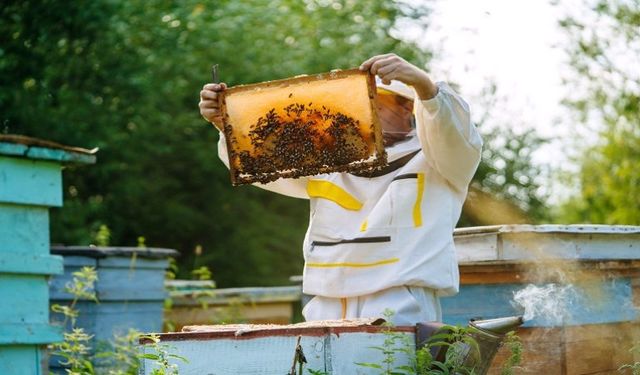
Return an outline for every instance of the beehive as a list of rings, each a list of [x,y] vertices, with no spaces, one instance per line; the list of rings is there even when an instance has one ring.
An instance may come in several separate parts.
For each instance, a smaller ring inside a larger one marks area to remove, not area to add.
[[[375,81],[369,73],[353,69],[234,87],[228,89],[219,98],[224,120],[224,129],[229,155],[231,178],[234,185],[258,182],[265,183],[282,177],[291,178],[340,171],[361,171],[386,164],[386,156],[382,142],[381,130],[375,108]]]
[[[180,375],[225,374],[256,374],[269,375],[322,373],[347,375],[356,374],[371,374],[381,372],[356,363],[383,363],[386,355],[375,347],[382,347],[392,334],[398,338],[394,347],[401,347],[401,338],[408,343],[413,343],[415,339],[415,326],[388,327],[373,319],[361,319],[348,321],[319,321],[287,325],[232,325],[194,326],[184,327],[182,332],[159,334],[160,344],[169,347],[174,357],[169,359],[171,363],[177,365]],[[140,352],[148,357],[142,359],[139,374],[151,375],[158,369],[158,362],[148,359],[157,353],[147,338],[142,338]],[[394,354],[394,367],[411,366],[410,356],[407,351],[396,350]],[[304,370],[300,372],[291,370],[294,357],[300,345],[299,351],[305,359]],[[184,357],[186,361],[179,360],[175,356]]]
[[[49,276],[62,273],[63,267],[62,258],[49,253],[49,207],[62,207],[63,188],[62,177],[63,164],[94,164],[96,158],[93,151],[60,145],[49,141],[21,136],[0,134],[0,374],[40,375],[44,373],[44,345],[63,340],[62,328],[49,324]]]
[[[553,293],[547,298],[556,309],[544,309],[557,314],[539,314],[518,330],[524,346],[519,374],[561,374],[574,375],[597,374],[614,374],[621,365],[638,361],[630,350],[640,335],[639,293],[640,279],[640,226],[578,225],[500,225],[495,226],[455,229],[454,237],[460,268],[460,291],[458,295],[441,299],[444,321],[449,324],[464,324],[470,319],[488,319],[524,313],[514,302],[514,294],[529,285],[543,286],[553,284],[559,287],[573,287],[565,294]],[[500,364],[510,355],[504,347],[498,353],[489,375],[501,374]]]

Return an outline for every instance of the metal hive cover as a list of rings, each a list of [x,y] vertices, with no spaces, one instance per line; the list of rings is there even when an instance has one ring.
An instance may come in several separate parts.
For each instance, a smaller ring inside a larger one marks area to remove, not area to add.
[[[340,171],[357,172],[385,165],[386,161],[381,130],[375,107],[375,79],[368,73],[353,69],[228,88],[220,98],[224,121],[224,134],[226,138],[232,183],[238,185],[258,182],[265,183],[281,178],[292,178]]]

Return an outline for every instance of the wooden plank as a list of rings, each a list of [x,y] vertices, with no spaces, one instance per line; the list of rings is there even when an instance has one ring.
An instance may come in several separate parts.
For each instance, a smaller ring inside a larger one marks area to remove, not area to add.
[[[562,270],[566,273],[570,273],[573,281],[588,281],[621,278],[640,278],[640,261],[634,260],[593,260],[536,262],[513,261],[464,263],[459,266],[461,284],[537,283],[548,282],[563,282],[557,273],[544,271],[550,269]]]
[[[63,262],[61,257],[48,255],[35,255],[31,253],[11,252],[0,252],[0,273],[46,275],[61,274],[63,271]]]
[[[26,323],[22,322],[16,323],[8,323],[2,322],[0,325],[0,352],[5,345],[49,344],[49,343],[62,341],[63,337],[62,332],[62,328],[54,325],[34,323]]]
[[[498,237],[497,233],[490,233],[486,234],[472,234],[455,236],[454,239],[456,250],[457,258],[459,262],[497,260],[499,259],[497,239]]]
[[[628,351],[637,341],[637,337],[634,341],[633,333],[637,331],[638,323],[623,322],[615,324],[588,325],[575,327],[569,327],[565,328],[567,355],[567,375],[581,374],[606,373],[610,371],[616,371],[622,364],[634,362],[633,355]]]
[[[522,365],[514,372],[517,374],[548,374],[559,375],[563,373],[563,345],[561,328],[520,328],[516,331],[523,343],[523,348]],[[488,374],[493,375],[499,375],[503,364],[510,354],[506,347],[502,346],[496,355]]]
[[[153,300],[163,301],[167,295],[164,289],[164,278],[165,276],[164,267],[144,268],[137,268],[133,263],[127,263],[127,265],[131,264],[133,268],[110,267],[104,266],[103,259],[98,259],[98,273],[97,296],[100,301]],[[139,260],[135,262],[154,262],[159,265],[167,265],[167,260]]]
[[[25,375],[39,375],[43,373],[41,367],[41,349],[35,346],[19,345],[0,345],[0,374]]]
[[[612,359],[617,349],[614,344],[615,340],[611,340],[608,338],[602,338],[600,339],[595,339],[575,341],[566,345],[566,361],[567,375],[574,375],[589,374],[595,372],[613,370],[618,367],[614,365]]]
[[[166,260],[149,260],[139,259],[134,263],[128,262],[117,263],[121,267],[106,267],[102,264],[115,264],[111,262],[101,262],[105,259],[97,259],[90,257],[73,257],[69,259],[65,258],[65,273],[51,279],[51,299],[71,301],[74,297],[64,291],[65,285],[73,279],[72,273],[79,270],[85,266],[93,266],[97,268],[98,278],[95,287],[98,300],[103,301],[162,301],[168,296],[164,288],[164,270],[157,267],[152,267],[139,268],[135,266],[139,263],[150,263],[166,264]]]
[[[2,183],[2,189],[0,189],[0,202],[26,204],[44,206],[62,206],[62,187],[61,166],[58,162],[42,161],[37,161],[12,157],[0,156],[0,180]]]
[[[491,273],[483,272],[467,272],[460,272],[460,284],[465,285],[490,284],[526,283],[535,281],[531,277],[527,277],[526,274],[519,272],[495,272]]]
[[[512,259],[523,260],[542,260],[555,258],[566,259],[573,259],[577,258],[577,250],[575,242],[569,241],[564,241],[560,238],[561,234],[529,233],[501,233],[503,247],[502,250],[502,259],[508,260]]]
[[[640,227],[634,226],[621,227],[607,226],[603,229],[593,227],[589,230],[577,231],[545,231],[535,230],[535,225],[533,230],[507,231],[462,235],[455,238],[456,246],[459,242],[464,253],[459,255],[460,261],[473,260],[476,253],[481,259],[477,260],[525,260],[566,259],[640,259]],[[497,256],[490,259],[492,245],[488,245],[487,239],[492,236],[497,237]]]
[[[295,302],[301,300],[301,286],[285,286],[283,287],[253,287],[233,288],[211,289],[203,289],[191,291],[171,291],[170,294],[176,305],[199,305],[205,302],[212,305],[220,305],[234,303],[259,303],[264,302],[268,303],[275,302]]]
[[[0,308],[0,322],[7,323],[37,323],[44,324],[48,323],[49,313],[48,285],[44,275],[26,275],[0,274],[0,293],[2,306],[9,306],[12,308]]]
[[[567,316],[563,324],[574,326],[589,324],[612,323],[633,320],[638,317],[638,312],[634,307],[632,299],[631,279],[616,279],[615,280],[583,281],[574,284],[575,294],[570,295],[571,301],[567,302]],[[470,318],[479,318],[486,319],[520,314],[524,312],[512,304],[514,294],[518,291],[525,288],[524,284],[507,284],[461,285],[460,292],[455,296],[440,298],[445,323],[453,324],[465,324]],[[544,316],[540,316],[524,324],[529,327],[541,327],[557,325],[558,321],[553,321]]]
[[[41,159],[62,162],[69,162],[91,164],[95,163],[95,154],[98,149],[89,150],[77,147],[63,145],[52,141],[19,135],[7,134],[0,134],[0,155],[10,155],[24,158]]]
[[[96,162],[96,156],[87,154],[55,149],[31,146],[25,155],[29,158],[34,159],[50,160],[64,163],[93,164]]]
[[[256,324],[287,324],[291,323],[293,314],[293,307],[291,303],[283,302],[275,302],[273,303],[243,304],[239,303],[234,305],[207,305],[206,307],[184,306],[174,306],[165,313],[165,320],[170,322],[178,330],[185,325],[210,324],[222,322],[241,321]]]
[[[522,368],[517,370],[516,374],[559,374],[576,375],[621,373],[616,371],[622,364],[630,364],[637,361],[628,350],[638,341],[640,329],[640,323],[622,322],[620,323],[590,325],[555,328],[520,328],[517,333],[522,340],[524,346]],[[488,374],[499,375],[502,364],[509,354],[505,347],[499,350]]]
[[[587,237],[574,235],[567,239],[575,241],[579,258],[584,259],[638,259],[640,256],[640,233],[630,233],[622,235],[602,234],[594,234]]]
[[[292,365],[296,347],[297,336],[271,336],[250,339],[232,338],[213,340],[177,341],[168,343],[173,347],[171,353],[179,355],[189,359],[188,363],[172,360],[170,361],[178,365],[180,375],[225,374],[241,374],[282,375],[288,373]],[[325,366],[324,344],[325,336],[302,336],[300,342],[304,355],[308,362],[304,369],[324,370]],[[152,370],[151,362],[145,359],[140,374],[150,374]],[[144,353],[153,353],[148,346],[143,346]]]
[[[89,301],[79,301],[76,306],[80,311],[76,326],[81,327],[94,336],[94,341],[106,341],[113,340],[115,335],[125,336],[128,330],[132,328],[142,332],[162,332],[162,326],[163,306],[155,302],[141,301],[133,301],[103,302],[97,303]],[[51,322],[56,325],[62,325],[64,318],[63,314],[51,313]],[[62,301],[52,300],[51,303],[57,303],[68,304],[68,301]]]
[[[49,255],[49,222],[48,209],[44,207],[30,206],[4,203],[0,202],[0,240],[0,252],[7,253],[28,251],[35,255]]]
[[[98,263],[100,268],[127,269],[133,268],[138,269],[146,269],[159,270],[162,274],[168,267],[168,256],[164,258],[148,259],[140,255],[132,256],[111,256],[98,258]]]
[[[466,325],[470,319],[488,319],[521,314],[522,313],[511,304],[514,292],[524,287],[518,284],[496,284],[494,285],[462,285],[459,292],[456,296],[440,298],[444,321],[446,324],[461,325]]]

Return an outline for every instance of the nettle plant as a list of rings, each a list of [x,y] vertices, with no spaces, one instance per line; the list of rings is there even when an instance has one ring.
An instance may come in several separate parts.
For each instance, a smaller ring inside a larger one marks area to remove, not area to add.
[[[394,312],[387,309],[384,313],[385,320],[383,332],[386,336],[382,346],[375,346],[370,348],[382,353],[384,359],[379,363],[354,363],[358,366],[377,370],[378,374],[389,375],[474,375],[478,374],[473,365],[477,361],[468,361],[467,358],[480,358],[480,350],[476,341],[473,337],[474,328],[448,325],[444,325],[439,332],[430,337],[426,344],[417,351],[412,336],[392,330],[394,326],[391,322]],[[501,375],[514,375],[514,369],[521,363],[522,349],[522,344],[518,336],[512,331],[505,336],[504,344],[511,353],[501,368]],[[434,347],[446,348],[444,359],[433,358],[432,351]],[[396,365],[398,354],[408,359],[408,364]]]
[[[170,347],[161,343],[157,335],[144,335],[135,329],[131,329],[124,335],[115,335],[113,341],[105,343],[98,343],[94,354],[91,341],[94,337],[76,324],[80,312],[76,307],[77,303],[82,300],[98,301],[94,288],[95,283],[98,279],[97,272],[94,267],[85,267],[73,273],[73,279],[65,285],[65,291],[74,297],[68,305],[53,304],[51,308],[53,312],[62,314],[64,318],[62,324],[67,330],[63,335],[63,341],[49,346],[51,355],[62,358],[60,364],[65,367],[66,375],[138,375],[142,360],[150,360],[153,367],[151,375],[178,375],[177,365],[169,363],[170,357],[187,362],[185,358],[169,353]],[[150,352],[140,353],[137,345],[141,339],[151,341]],[[94,367],[95,361],[100,361],[101,367]]]

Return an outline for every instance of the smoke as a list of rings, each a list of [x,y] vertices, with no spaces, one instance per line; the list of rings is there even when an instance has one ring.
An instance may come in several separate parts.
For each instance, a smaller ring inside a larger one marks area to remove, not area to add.
[[[554,326],[558,326],[562,325],[571,318],[570,307],[578,294],[573,285],[562,285],[552,283],[541,286],[531,284],[514,293],[514,301],[511,303],[516,307],[521,307],[524,311],[523,318],[525,321],[535,319],[543,320],[547,325]]]

